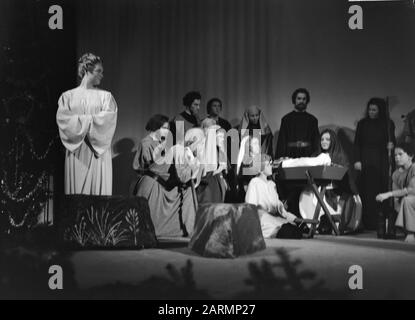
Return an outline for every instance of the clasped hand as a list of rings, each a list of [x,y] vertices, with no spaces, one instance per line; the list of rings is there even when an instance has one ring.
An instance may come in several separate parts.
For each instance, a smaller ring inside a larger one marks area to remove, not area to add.
[[[385,201],[386,200],[391,197],[391,193],[389,192],[385,192],[387,193],[382,193],[377,195],[376,197],[376,201],[381,202]]]

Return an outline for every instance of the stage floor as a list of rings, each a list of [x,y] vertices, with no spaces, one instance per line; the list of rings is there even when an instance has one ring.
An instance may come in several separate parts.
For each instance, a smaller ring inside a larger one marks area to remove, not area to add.
[[[132,290],[131,298],[198,298],[231,299],[235,298],[250,299],[316,298],[379,299],[415,299],[415,245],[405,243],[401,240],[378,240],[375,233],[365,233],[354,236],[329,236],[317,235],[314,239],[300,240],[266,240],[267,248],[254,254],[233,259],[217,259],[200,257],[187,248],[187,239],[160,239],[161,248],[136,251],[125,250],[111,251],[84,251],[72,253],[71,258],[75,274],[75,279],[80,289],[87,290],[115,284],[128,286],[124,290]],[[362,268],[362,290],[352,290],[349,286],[349,280],[353,275],[349,273],[349,268],[355,264]],[[176,291],[176,295],[170,296],[168,290]],[[315,277],[310,279],[312,272]],[[191,266],[187,265],[190,260]]]

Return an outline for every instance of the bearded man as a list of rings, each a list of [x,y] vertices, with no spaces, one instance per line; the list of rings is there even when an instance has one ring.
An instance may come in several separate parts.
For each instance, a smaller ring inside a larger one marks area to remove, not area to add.
[[[319,141],[318,119],[306,111],[310,100],[310,95],[308,90],[304,88],[300,88],[295,90],[292,96],[292,102],[294,106],[294,110],[283,117],[281,121],[281,125],[278,138],[276,154],[275,158],[287,157],[291,158],[308,157],[318,150]]]

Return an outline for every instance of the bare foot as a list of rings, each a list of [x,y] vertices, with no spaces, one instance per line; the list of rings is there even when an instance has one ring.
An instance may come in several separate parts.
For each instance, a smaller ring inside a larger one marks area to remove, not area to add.
[[[411,243],[415,243],[415,235],[413,234],[408,234],[405,239],[405,242]]]

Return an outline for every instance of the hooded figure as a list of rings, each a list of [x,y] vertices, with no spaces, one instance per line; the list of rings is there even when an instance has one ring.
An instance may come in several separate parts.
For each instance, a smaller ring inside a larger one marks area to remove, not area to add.
[[[241,140],[246,136],[257,137],[261,142],[261,153],[266,154],[273,156],[273,135],[271,129],[265,119],[263,112],[256,106],[250,106],[244,113],[240,126],[240,132]]]

